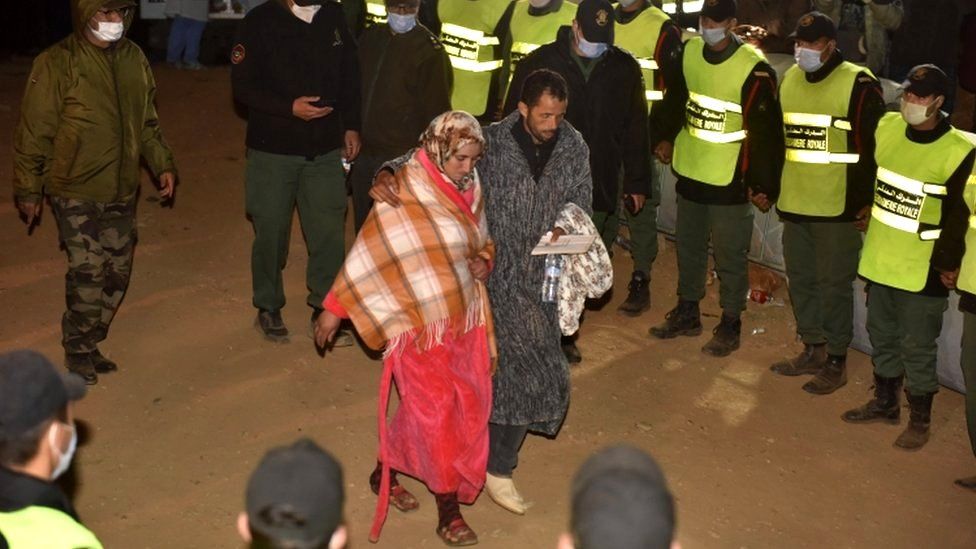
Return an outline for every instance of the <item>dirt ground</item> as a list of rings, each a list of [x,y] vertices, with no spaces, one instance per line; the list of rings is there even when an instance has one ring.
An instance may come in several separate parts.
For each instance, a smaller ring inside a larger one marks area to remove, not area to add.
[[[378,364],[358,348],[345,348],[320,358],[304,334],[309,311],[304,304],[305,248],[296,222],[285,279],[290,303],[283,314],[294,335],[289,345],[265,343],[253,329],[248,255],[252,232],[243,208],[244,123],[232,110],[227,69],[190,73],[157,67],[161,121],[182,173],[175,208],[162,210],[147,179],[138,208],[139,241],[131,287],[102,351],[119,363],[122,371],[102,378],[76,410],[88,433],[74,463],[75,501],[83,519],[109,548],[240,547],[234,528],[247,478],[266,448],[309,435],[332,451],[345,466],[347,493],[346,515],[354,547],[365,547],[375,500],[365,481],[374,464]],[[515,477],[524,496],[535,504],[523,518],[511,515],[483,497],[464,512],[486,548],[551,548],[568,521],[568,482],[576,468],[594,449],[624,440],[650,451],[662,464],[678,502],[678,536],[685,548],[976,547],[976,496],[953,487],[953,478],[976,473],[965,431],[962,396],[944,389],[935,400],[931,442],[920,452],[907,453],[891,447],[901,428],[883,425],[855,426],[840,422],[840,413],[870,398],[870,364],[866,355],[851,353],[849,385],[831,396],[813,397],[799,389],[804,380],[771,375],[766,365],[796,350],[790,308],[752,304],[744,317],[743,348],[725,360],[707,357],[698,351],[718,316],[716,285],[704,303],[706,335],[667,342],[651,340],[645,333],[675,302],[674,246],[664,243],[652,277],[653,310],[638,319],[624,319],[613,311],[625,295],[630,260],[619,249],[615,260],[617,291],[608,308],[588,315],[579,345],[586,359],[573,372],[572,405],[564,428],[555,440],[529,436]],[[8,191],[0,195],[0,349],[34,347],[59,362],[64,263],[49,210],[32,237],[18,220]],[[436,507],[420,483],[406,482],[422,499],[421,511],[406,516],[392,511],[378,547],[442,547],[434,532]],[[29,63],[23,59],[0,64],[0,180],[11,181],[11,136]]]

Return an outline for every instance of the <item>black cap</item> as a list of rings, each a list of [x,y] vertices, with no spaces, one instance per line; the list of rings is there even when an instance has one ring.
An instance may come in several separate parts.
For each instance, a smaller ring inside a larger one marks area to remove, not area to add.
[[[706,17],[716,22],[720,22],[736,16],[737,10],[737,4],[735,0],[705,0],[700,13],[701,16]]]
[[[613,8],[608,0],[582,0],[578,5],[575,18],[582,34],[585,39],[590,42],[613,44],[614,34],[614,25]]]
[[[81,399],[86,393],[85,381],[76,374],[59,371],[48,359],[39,353],[29,350],[17,350],[0,355],[0,438],[19,436],[38,426],[57,415],[68,402]]]
[[[949,80],[944,71],[934,64],[923,64],[915,67],[910,70],[906,79],[901,85],[904,90],[920,97],[926,97],[934,95],[947,95],[950,85]]]
[[[823,13],[817,11],[813,11],[802,16],[798,21],[795,31],[789,35],[789,38],[800,40],[807,42],[813,42],[825,37],[831,39],[835,39],[837,34],[835,25],[832,19]]]
[[[308,438],[297,440],[293,445],[271,449],[264,457],[250,478],[246,492],[246,507],[250,528],[275,541],[296,541],[309,544],[323,543],[331,537],[341,522],[344,492],[341,466],[334,458]]]
[[[572,531],[583,547],[612,547],[622,549],[669,548],[674,537],[675,521],[674,504],[662,472],[654,460],[640,449],[627,445],[620,445],[604,449],[591,456],[577,472],[572,485]]]

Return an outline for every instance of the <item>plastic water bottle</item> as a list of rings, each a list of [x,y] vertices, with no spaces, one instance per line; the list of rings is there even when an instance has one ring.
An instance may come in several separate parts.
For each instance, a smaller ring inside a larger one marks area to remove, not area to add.
[[[556,303],[558,300],[559,278],[560,279],[562,264],[562,256],[558,254],[549,254],[545,256],[544,278],[542,289],[542,301],[545,303]]]

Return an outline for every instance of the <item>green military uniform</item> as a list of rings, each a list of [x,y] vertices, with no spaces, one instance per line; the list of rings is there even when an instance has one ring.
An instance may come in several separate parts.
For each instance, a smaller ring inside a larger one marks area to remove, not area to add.
[[[64,512],[48,507],[32,506],[12,512],[0,512],[0,542],[6,542],[3,546],[8,546],[12,549],[27,548],[41,549],[46,548],[102,549],[102,545],[93,533]]]
[[[932,395],[938,390],[936,340],[941,331],[943,314],[947,307],[947,293],[931,265],[932,256],[944,222],[944,205],[953,199],[949,182],[966,162],[971,162],[973,147],[963,135],[943,121],[944,132],[933,141],[918,142],[906,136],[907,124],[898,113],[889,113],[882,118],[876,133],[876,158],[878,169],[871,217],[858,270],[859,274],[870,282],[867,326],[873,348],[872,358],[876,376],[889,379],[906,376],[909,395]],[[970,173],[971,165],[963,175],[963,184]]]
[[[440,38],[450,58],[454,73],[454,87],[452,93],[452,109],[465,111],[477,117],[492,113],[497,106],[492,104],[497,97],[498,78],[503,64],[498,26],[510,4],[509,0],[439,0],[437,11],[441,26]]]
[[[668,15],[645,0],[641,0],[643,5],[634,12],[625,12],[619,4],[615,10],[615,45],[631,53],[637,60],[641,68],[650,118],[654,116],[655,106],[664,97],[663,80],[659,58],[671,54],[665,34],[671,25]],[[652,169],[652,190],[643,208],[635,215],[624,209],[625,218],[630,238],[630,250],[634,263],[634,271],[649,276],[658,252],[658,243],[656,218],[657,208],[660,202],[660,178],[655,176],[658,172]],[[678,41],[674,47],[680,51],[680,34],[676,34]],[[674,53],[676,64],[678,51]]]
[[[154,105],[156,85],[147,60],[140,48],[124,37],[104,50],[90,43],[82,29],[107,0],[76,0],[76,32],[37,56],[26,87],[14,140],[15,195],[20,202],[39,202],[43,194],[49,195],[61,242],[67,254],[66,309],[62,319],[63,345],[68,355],[94,352],[106,334],[128,284],[135,239],[135,201],[141,178],[140,157],[156,176],[175,170],[172,154],[163,139]]]
[[[805,345],[826,345],[826,353],[834,357],[844,357],[853,337],[853,282],[856,277],[862,237],[853,224],[858,213],[870,203],[874,179],[873,132],[885,109],[879,84],[867,69],[844,61],[836,51],[821,69],[807,74],[795,65],[787,71],[779,91],[784,120],[785,160],[777,209],[783,222],[783,251],[798,334]]]
[[[742,165],[743,145],[747,132],[744,126],[746,99],[743,91],[748,80],[770,79],[770,86],[776,86],[769,71],[762,53],[747,44],[740,44],[731,56],[716,64],[707,61],[704,40],[695,37],[686,44],[683,56],[684,75],[687,85],[687,99],[684,123],[674,142],[673,169],[679,178],[677,223],[679,275],[678,294],[680,299],[697,302],[704,297],[708,244],[710,235],[717,270],[721,281],[720,302],[723,311],[736,316],[745,308],[745,298],[748,291],[747,254],[750,246],[754,213],[742,189],[734,200],[695,200],[693,189],[715,195],[714,189],[726,189],[734,185],[743,185]],[[773,96],[769,100],[775,108],[775,88],[765,91]],[[769,111],[769,117],[778,119],[778,112]],[[754,164],[767,161],[757,155]],[[767,129],[753,127],[752,131],[761,133]],[[766,87],[757,85],[754,89],[761,90]]]

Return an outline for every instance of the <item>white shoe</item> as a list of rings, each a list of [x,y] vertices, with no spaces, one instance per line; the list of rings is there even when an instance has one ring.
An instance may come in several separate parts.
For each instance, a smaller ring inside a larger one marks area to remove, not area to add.
[[[523,516],[526,510],[526,505],[523,499],[516,489],[513,479],[495,476],[487,472],[485,484],[485,491],[494,502],[503,508],[513,513]]]

